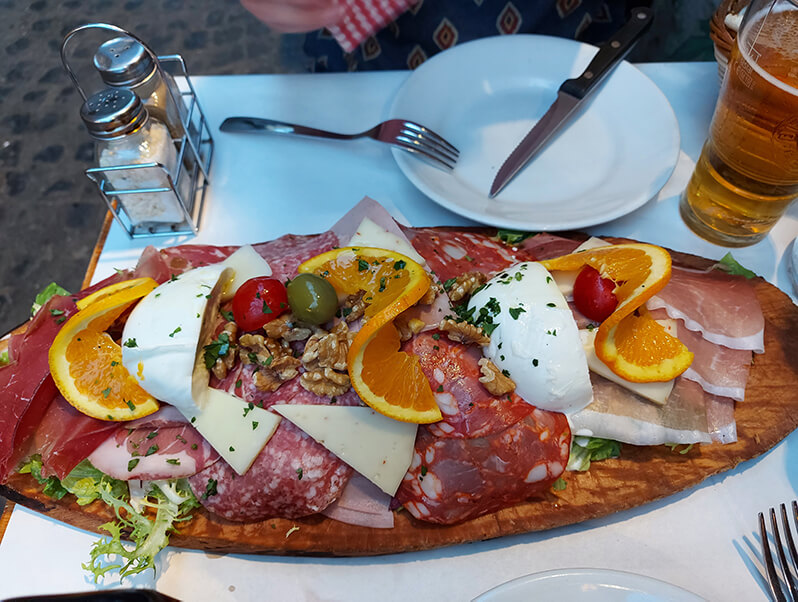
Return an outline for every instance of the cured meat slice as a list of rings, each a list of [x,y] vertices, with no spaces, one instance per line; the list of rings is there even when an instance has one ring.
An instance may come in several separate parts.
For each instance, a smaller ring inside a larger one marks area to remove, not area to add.
[[[321,513],[329,518],[349,524],[375,528],[392,528],[394,524],[394,515],[390,508],[392,498],[363,476],[355,471],[339,498],[329,506]]]
[[[734,349],[752,350],[757,353],[764,353],[764,317],[751,282],[741,276],[735,276],[717,269],[706,272],[674,267],[671,278],[665,288],[646,303],[649,309],[665,309],[671,318],[683,320],[688,329],[701,332],[704,338],[714,343]]]
[[[655,404],[598,375],[590,373],[594,396],[593,402],[584,409],[569,416],[571,427],[575,435],[595,436],[637,445],[653,445],[670,443],[685,444],[710,442],[707,414],[706,394],[697,383],[683,378],[678,378],[665,405]]]
[[[677,320],[677,336],[695,356],[689,368],[683,373],[682,377],[699,383],[706,392],[739,401],[743,401],[753,355],[752,351],[733,349],[714,343],[702,337],[701,333],[686,328],[683,320]],[[666,311],[661,309],[650,312],[656,320],[666,316]]]
[[[507,429],[485,437],[468,439],[441,438],[433,435],[428,427],[420,427],[412,463],[396,495],[399,502],[417,519],[442,524],[452,524],[489,513],[519,502],[546,491],[565,469],[570,449],[570,432],[565,415],[534,409],[531,414]]]
[[[224,260],[239,248],[238,246],[228,246],[194,245],[187,244],[168,248],[161,250],[160,253],[167,265],[171,274],[178,275],[190,269],[207,265],[218,263]]]
[[[151,420],[143,419],[134,429],[126,424],[117,424],[115,432],[90,454],[88,459],[96,468],[113,477],[122,480],[130,480],[134,479],[151,480],[186,477],[206,468],[218,461],[219,455],[201,435],[185,421],[171,421],[166,413]]]
[[[340,496],[352,473],[352,469],[315,441],[288,421],[283,419],[273,436],[244,475],[240,476],[223,460],[190,477],[189,482],[196,497],[210,511],[232,521],[256,521],[271,517],[295,518],[321,512]]]
[[[404,232],[416,250],[427,262],[430,268],[441,282],[471,271],[478,271],[491,275],[520,261],[528,260],[529,256],[520,250],[515,252],[509,247],[483,234],[472,232],[460,232],[439,228],[405,228]]]
[[[572,253],[581,243],[579,241],[547,233],[541,233],[524,240],[518,245],[520,249],[532,256],[532,260],[541,261],[554,258]]]
[[[360,399],[352,388],[345,394],[334,398],[315,395],[301,386],[299,376],[284,383],[275,391],[260,391],[254,384],[255,365],[249,365],[241,365],[233,371],[222,381],[212,381],[211,386],[224,390],[241,398],[245,401],[266,409],[276,404],[328,405],[332,403],[343,406],[356,406],[361,404]]]
[[[56,394],[34,434],[33,441],[33,449],[42,457],[42,476],[53,474],[61,480],[70,473],[74,467],[93,452],[110,434],[118,429],[118,424],[114,422],[98,420],[81,413],[66,401],[60,394]]]
[[[331,230],[318,235],[285,235],[273,241],[253,245],[254,249],[268,262],[272,270],[272,277],[283,281],[288,278],[293,278],[297,273],[298,266],[305,261],[317,255],[330,250],[339,244],[338,238]]]
[[[16,361],[0,369],[0,389],[3,393],[3,410],[0,414],[0,481],[4,481],[13,470],[24,452],[25,445],[36,429],[49,405],[56,395],[56,387],[49,373],[48,350],[63,322],[77,311],[72,297],[55,296],[43,306],[29,325],[17,347]]]
[[[402,350],[418,357],[423,371],[432,386],[433,393],[443,416],[442,420],[428,426],[431,434],[441,437],[465,438],[484,437],[501,431],[523,419],[534,411],[534,407],[515,394],[500,396],[491,395],[478,380],[481,375],[478,361],[483,357],[478,348],[450,341],[445,333],[422,333],[406,343]]]

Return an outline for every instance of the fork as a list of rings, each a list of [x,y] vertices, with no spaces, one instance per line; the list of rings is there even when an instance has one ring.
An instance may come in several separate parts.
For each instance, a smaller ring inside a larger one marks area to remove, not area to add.
[[[769,516],[773,539],[781,570],[779,572],[773,558],[764,515],[760,512],[758,516],[761,543],[764,562],[773,600],[777,602],[798,602],[798,590],[796,584],[796,578],[798,578],[798,556],[788,518],[787,508],[783,502],[780,506],[780,511],[782,528],[791,561],[789,564],[782,544],[780,531],[776,519],[776,512],[774,508],[769,508]],[[793,524],[798,526],[798,503],[794,500],[791,505]],[[782,586],[782,577],[789,590],[789,596],[785,595]]]
[[[344,140],[368,137],[378,141],[390,144],[406,151],[420,155],[448,169],[453,169],[459,156],[459,151],[445,139],[430,129],[408,120],[392,119],[382,122],[370,129],[359,133],[349,134],[338,133],[305,126],[266,119],[250,117],[229,117],[219,126],[222,132],[261,132],[283,134],[293,134]]]

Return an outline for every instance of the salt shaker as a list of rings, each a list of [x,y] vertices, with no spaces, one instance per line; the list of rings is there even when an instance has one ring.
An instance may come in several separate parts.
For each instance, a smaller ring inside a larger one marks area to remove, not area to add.
[[[112,87],[130,89],[140,97],[146,106],[151,116],[166,124],[172,137],[176,139],[182,138],[184,131],[182,120],[187,116],[187,110],[175,80],[169,73],[158,69],[152,57],[142,45],[128,37],[120,37],[109,40],[100,46],[94,56],[93,62],[105,84]],[[176,106],[172,98],[178,102]]]
[[[80,115],[89,132],[96,142],[96,161],[101,168],[108,168],[147,163],[159,163],[164,169],[158,167],[111,169],[105,170],[105,176],[116,191],[127,190],[138,190],[142,191],[117,195],[133,227],[183,223],[185,214],[164,170],[173,176],[177,162],[177,150],[171,139],[168,128],[160,121],[149,113],[141,99],[129,89],[111,88],[99,92],[88,98],[81,108]],[[167,192],[148,192],[147,190],[172,187]]]

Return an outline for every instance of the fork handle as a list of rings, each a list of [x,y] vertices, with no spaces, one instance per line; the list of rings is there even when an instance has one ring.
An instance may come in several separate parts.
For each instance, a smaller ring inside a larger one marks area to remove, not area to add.
[[[295,124],[288,123],[274,120],[252,117],[231,117],[224,120],[219,129],[224,132],[245,132],[285,134],[294,134],[326,138],[341,139],[351,139],[353,135],[342,134]]]

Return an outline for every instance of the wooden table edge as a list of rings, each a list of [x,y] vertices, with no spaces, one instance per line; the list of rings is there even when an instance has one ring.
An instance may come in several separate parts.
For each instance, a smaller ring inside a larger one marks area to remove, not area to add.
[[[98,263],[100,255],[105,244],[114,218],[111,212],[107,211],[105,217],[95,244],[81,285],[81,289],[85,288],[90,285],[92,279]],[[0,518],[0,544],[2,544],[5,533],[11,518],[15,503],[6,499],[4,508]]]

